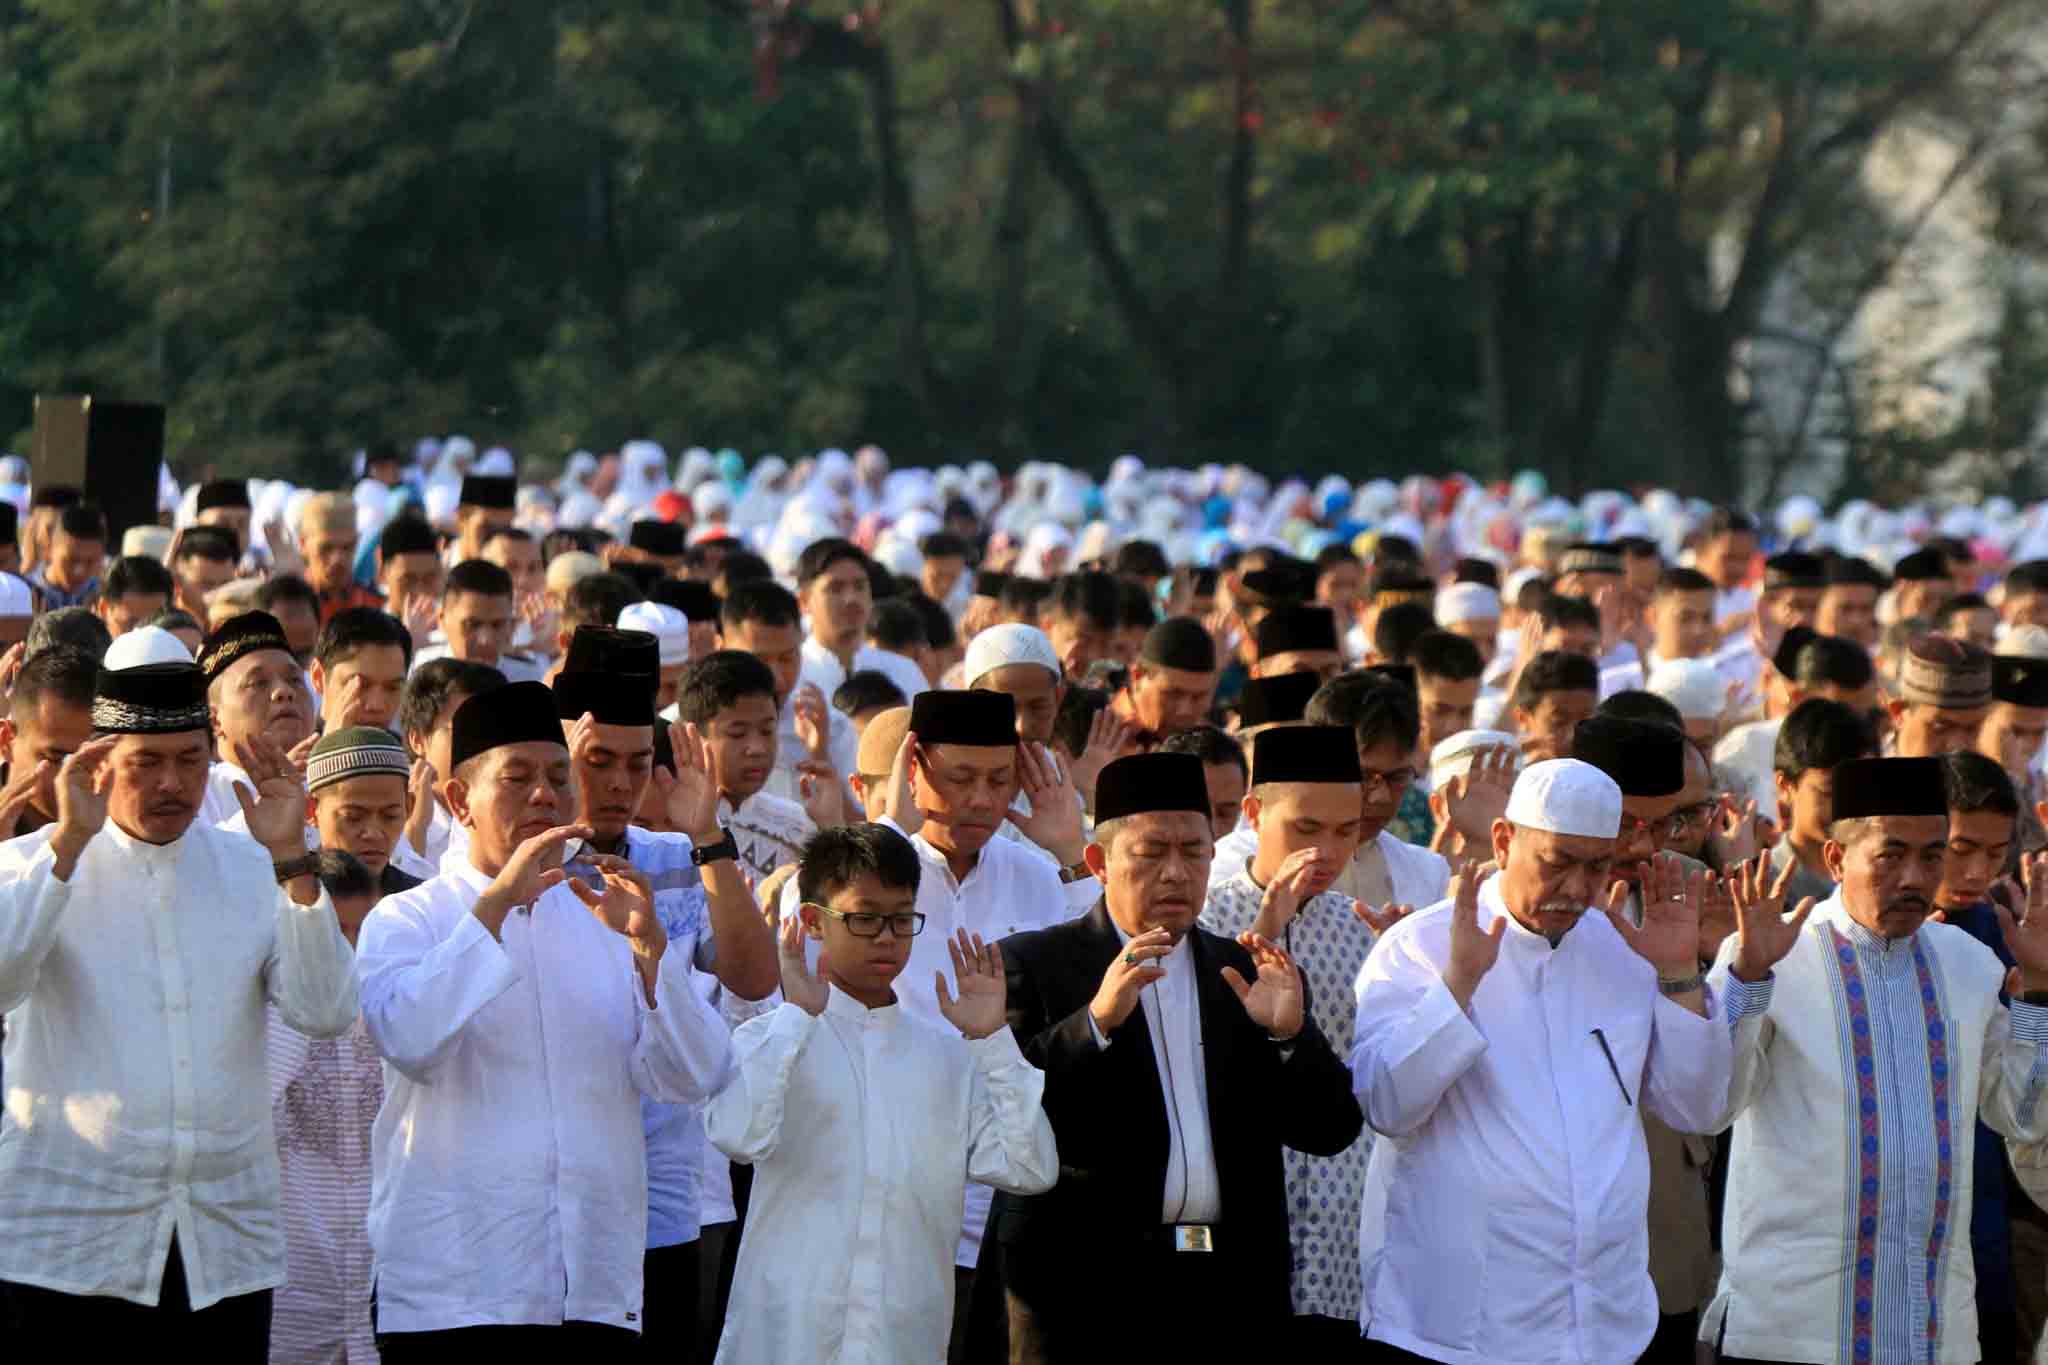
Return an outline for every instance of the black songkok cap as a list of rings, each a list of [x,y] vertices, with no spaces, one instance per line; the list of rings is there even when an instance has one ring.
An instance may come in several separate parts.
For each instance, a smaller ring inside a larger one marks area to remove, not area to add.
[[[1803,552],[1789,551],[1772,556],[1766,560],[1763,586],[1765,591],[1789,589],[1823,588],[1828,580],[1826,566],[1819,556]]]
[[[1250,780],[1253,786],[1288,782],[1357,784],[1361,777],[1354,734],[1348,727],[1288,725],[1265,729],[1254,737]]]
[[[1246,590],[1269,603],[1300,602],[1313,594],[1316,576],[1313,567],[1288,557],[1274,561],[1265,568],[1246,572],[1240,581]]]
[[[2048,708],[2048,661],[2031,658],[2000,655],[1992,659],[1992,694],[1995,701],[2026,707]]]
[[[563,671],[657,675],[660,667],[659,641],[650,632],[584,624],[575,630],[564,658]]]
[[[621,726],[655,726],[655,699],[659,681],[656,673],[577,671],[563,668],[552,685],[560,720],[573,721],[588,712],[598,724]]]
[[[388,522],[379,536],[379,555],[385,561],[396,555],[419,553],[439,554],[438,535],[430,524],[419,517],[401,515]]]
[[[201,512],[215,508],[236,508],[247,509],[251,507],[246,480],[217,480],[201,484],[196,496],[196,511]]]
[[[1948,807],[1941,760],[1934,758],[1865,758],[1846,761],[1834,769],[1834,820],[1889,816],[1946,815]]]
[[[1190,617],[1171,617],[1153,626],[1145,636],[1140,653],[1141,662],[1192,673],[1209,673],[1217,670],[1218,662],[1214,639],[1200,622]]]
[[[676,608],[692,623],[719,620],[722,601],[709,584],[696,580],[665,579],[656,585],[650,595],[650,600]]]
[[[1560,562],[1558,574],[1603,574],[1620,576],[1625,570],[1619,548],[1611,545],[1582,542],[1568,547]]]
[[[1950,578],[1947,559],[1938,548],[1926,547],[1900,558],[1894,566],[1894,578],[1901,581],[1929,581]]]
[[[990,691],[934,690],[923,691],[912,702],[911,730],[916,734],[920,747],[947,744],[987,747],[1007,747],[1017,744],[1015,701],[1007,694]]]
[[[1000,598],[1010,582],[1012,575],[992,570],[979,570],[974,576],[972,594],[992,598]]]
[[[1613,716],[1595,716],[1579,722],[1574,733],[1572,757],[1601,770],[1614,780],[1625,797],[1663,797],[1678,793],[1684,785],[1684,737],[1681,731],[1668,725]]]
[[[272,614],[260,610],[243,613],[228,619],[202,641],[195,660],[209,684],[241,658],[258,651],[275,649],[290,655],[292,651],[282,626]]]
[[[76,505],[84,499],[81,489],[74,485],[53,484],[36,486],[31,499],[31,509],[44,508],[61,509]]]
[[[1309,651],[1337,651],[1339,646],[1334,613],[1327,607],[1305,605],[1276,608],[1261,619],[1255,631],[1257,654],[1261,659],[1288,652]]]
[[[1321,677],[1313,671],[1300,670],[1287,673],[1250,679],[1245,684],[1236,702],[1236,710],[1241,728],[1257,726],[1298,722],[1303,718],[1307,705],[1321,685]]]
[[[628,538],[629,546],[647,553],[664,557],[681,556],[686,550],[686,529],[681,523],[650,519],[642,519],[631,523]]]
[[[0,542],[13,542],[17,538],[19,514],[15,504],[0,498]]]
[[[1773,656],[1773,665],[1782,677],[1796,682],[1800,654],[1808,644],[1820,637],[1818,632],[1806,626],[1793,626],[1786,629]]]
[[[1097,779],[1095,817],[1098,828],[1106,822],[1144,813],[1186,811],[1208,816],[1209,808],[1202,760],[1194,754],[1154,752],[1116,759],[1103,768]],[[1347,739],[1345,747],[1355,755],[1355,746]]]
[[[112,734],[158,734],[210,729],[210,713],[206,698],[207,678],[195,664],[165,663],[115,670],[99,669],[91,712],[94,731]]]
[[[509,476],[469,474],[463,478],[458,499],[459,505],[508,510],[516,506],[516,479]]]
[[[535,680],[502,685],[466,699],[451,721],[451,768],[459,769],[464,762],[495,747],[526,742],[546,742],[566,746],[555,695],[547,685]]]

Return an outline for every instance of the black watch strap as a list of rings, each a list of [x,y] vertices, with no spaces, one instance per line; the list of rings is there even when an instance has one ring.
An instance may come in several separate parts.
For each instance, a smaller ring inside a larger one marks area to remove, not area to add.
[[[726,830],[717,842],[705,845],[692,845],[691,858],[693,866],[701,867],[708,863],[721,860],[737,860],[738,854],[737,843],[730,831]]]
[[[282,885],[298,877],[317,874],[319,863],[318,852],[309,852],[299,857],[273,863],[277,884]]]

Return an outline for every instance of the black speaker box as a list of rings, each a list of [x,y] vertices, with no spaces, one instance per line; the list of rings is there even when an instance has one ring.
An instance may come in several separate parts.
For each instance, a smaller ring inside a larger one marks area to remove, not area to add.
[[[132,525],[156,525],[159,472],[165,440],[165,409],[159,404],[110,401],[87,395],[38,395],[35,399],[31,461],[35,486],[74,485],[103,510],[109,527],[108,557],[117,554],[123,532]]]

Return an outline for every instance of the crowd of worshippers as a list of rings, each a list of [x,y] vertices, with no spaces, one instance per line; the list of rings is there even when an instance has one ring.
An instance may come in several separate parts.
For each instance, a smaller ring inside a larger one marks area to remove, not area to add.
[[[1447,540],[1385,533],[1308,558],[1252,543],[1190,567],[1139,537],[1095,558],[1036,557],[964,509],[894,569],[846,534],[810,539],[780,572],[736,534],[698,535],[671,504],[620,529],[520,527],[515,480],[473,473],[440,506],[363,526],[352,494],[308,495],[256,545],[246,485],[200,486],[179,526],[129,528],[112,558],[101,512],[71,489],[1,503],[0,942],[0,1343],[17,1352],[75,1339],[222,1361],[428,1361],[535,1352],[766,1365],[1224,1360],[1262,1348],[1295,1360],[2029,1362],[2048,1319],[2048,562],[1999,569],[1935,541],[1881,570],[1866,557],[1770,547],[1741,513],[1706,515],[1674,551],[1647,537],[1566,543],[1531,533],[1513,554],[1456,556]]]

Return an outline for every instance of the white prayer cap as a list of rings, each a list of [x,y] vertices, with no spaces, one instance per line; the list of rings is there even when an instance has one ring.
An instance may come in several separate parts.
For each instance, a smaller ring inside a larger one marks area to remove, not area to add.
[[[1727,682],[1716,668],[1705,659],[1686,658],[1661,661],[1651,671],[1645,683],[1646,690],[1672,703],[1686,720],[1711,720],[1721,715],[1727,704]]]
[[[473,466],[471,472],[491,477],[515,477],[517,472],[515,460],[508,448],[495,446],[484,451]]]
[[[628,605],[620,613],[616,623],[618,629],[650,632],[658,639],[660,667],[669,667],[688,663],[690,658],[687,618],[681,610],[662,603],[642,601]]]
[[[1467,772],[1482,752],[1497,747],[1504,747],[1519,752],[1519,744],[1515,735],[1502,731],[1486,729],[1468,729],[1452,735],[1434,745],[1429,757],[1429,773],[1432,789],[1440,790],[1453,778]]]
[[[1500,595],[1481,582],[1459,582],[1435,594],[1434,606],[1436,623],[1442,627],[1475,620],[1498,620],[1501,614]]]
[[[1612,839],[1618,835],[1623,797],[1616,781],[1601,770],[1577,759],[1553,759],[1534,764],[1522,770],[1511,792],[1503,817],[1513,825],[1571,836]]]
[[[969,686],[995,669],[1013,664],[1035,664],[1050,670],[1057,678],[1062,672],[1060,661],[1047,636],[1037,628],[1021,624],[1004,624],[987,628],[976,634],[967,649],[962,670],[963,681]]]
[[[161,627],[143,626],[128,631],[113,641],[103,659],[103,667],[110,670],[171,663],[192,664],[193,656],[175,635]]]
[[[2000,656],[2048,660],[2048,628],[2032,625],[2021,625],[2005,628],[1995,652]]]
[[[555,556],[547,565],[544,580],[547,589],[563,598],[582,579],[604,571],[604,562],[597,556],[585,551],[566,551]]]
[[[156,525],[139,525],[129,527],[124,531],[119,553],[124,557],[150,557],[162,562],[166,561],[174,534],[170,528]]]

